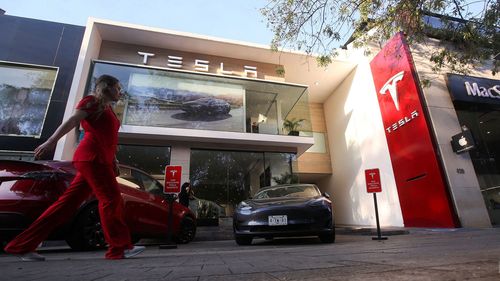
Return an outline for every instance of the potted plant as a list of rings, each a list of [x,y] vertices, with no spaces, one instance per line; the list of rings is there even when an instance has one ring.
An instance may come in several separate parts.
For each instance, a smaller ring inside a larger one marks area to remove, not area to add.
[[[286,119],[283,124],[283,127],[288,131],[288,135],[298,136],[299,134],[298,128],[305,119],[299,119],[293,118],[291,119]]]

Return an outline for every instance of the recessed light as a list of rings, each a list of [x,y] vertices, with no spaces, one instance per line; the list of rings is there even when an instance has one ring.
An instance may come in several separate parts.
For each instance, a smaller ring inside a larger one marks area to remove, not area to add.
[[[314,83],[316,86],[320,84],[319,81],[315,81]]]

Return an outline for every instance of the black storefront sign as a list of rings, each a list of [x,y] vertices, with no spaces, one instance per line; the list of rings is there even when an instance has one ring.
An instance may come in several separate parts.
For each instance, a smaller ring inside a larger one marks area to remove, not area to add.
[[[458,154],[461,153],[468,151],[474,148],[475,148],[475,144],[471,131],[467,130],[453,136],[452,137],[451,143],[453,151]]]
[[[500,105],[500,80],[496,80],[476,77],[452,74],[447,74],[447,85],[453,101],[460,101],[478,103],[483,103]]]

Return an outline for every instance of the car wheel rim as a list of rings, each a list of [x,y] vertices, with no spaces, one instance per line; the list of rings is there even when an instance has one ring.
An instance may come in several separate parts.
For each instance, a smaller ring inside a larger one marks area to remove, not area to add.
[[[88,219],[84,229],[83,237],[86,242],[90,248],[97,248],[105,246],[105,242],[104,235],[101,224],[99,214],[97,209],[92,209],[89,213]]]

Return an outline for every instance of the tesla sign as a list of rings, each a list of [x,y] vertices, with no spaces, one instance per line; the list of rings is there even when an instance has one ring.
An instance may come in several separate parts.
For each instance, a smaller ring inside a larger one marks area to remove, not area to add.
[[[184,62],[184,58],[179,56],[172,56],[168,56],[167,67],[171,68],[180,69],[185,68]],[[210,68],[210,61],[198,59],[194,59],[194,63],[193,68],[194,71],[205,72],[209,72]],[[245,65],[242,70],[242,75],[245,77],[257,77],[257,67],[253,66],[249,66]],[[215,72],[224,75],[236,75],[236,72],[224,69],[224,63],[221,61],[219,65],[218,63],[219,69]],[[146,52],[138,51],[138,55],[143,57],[143,64],[146,65],[148,64],[148,57],[155,57],[155,54]]]
[[[382,191],[380,178],[380,174],[379,169],[367,169],[369,170],[365,170],[365,175],[367,191],[369,193],[378,193]]]
[[[181,188],[181,182],[182,166],[166,166],[165,173],[165,178],[164,193],[166,194],[179,193]]]
[[[390,155],[396,182],[405,226],[416,227],[455,227],[454,214],[450,203],[444,178],[440,168],[432,138],[423,109],[420,91],[410,51],[402,33],[397,33],[374,58],[370,64],[383,122]]]

